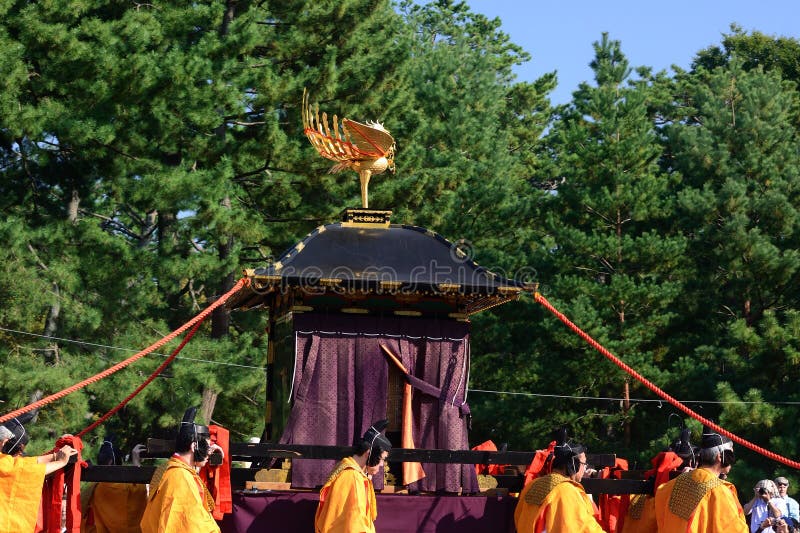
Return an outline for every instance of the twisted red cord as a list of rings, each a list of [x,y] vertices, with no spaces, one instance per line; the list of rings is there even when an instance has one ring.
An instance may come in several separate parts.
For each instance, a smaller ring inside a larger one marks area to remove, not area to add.
[[[542,305],[595,349],[627,373],[636,379],[653,392],[689,416],[722,435],[726,436],[735,442],[771,459],[793,468],[800,469],[800,462],[789,459],[765,449],[730,432],[698,414],[665,392],[627,365],[583,331],[555,308],[539,293],[534,294],[535,301]]]
[[[83,430],[76,434],[78,438],[90,432],[103,423],[109,418],[115,414],[144,389],[148,385],[169,365],[188,342],[194,335],[204,320],[202,319],[195,323],[193,327],[186,336],[182,342],[158,368],[141,384],[128,396],[120,403]]]
[[[0,424],[25,413],[50,403],[102,379],[122,369],[148,354],[154,351],[175,338],[189,328],[205,319],[212,311],[221,305],[244,286],[249,284],[249,279],[242,277],[232,289],[223,295],[207,308],[183,325],[158,341],[131,357],[91,377],[65,389],[7,414],[0,416]]]

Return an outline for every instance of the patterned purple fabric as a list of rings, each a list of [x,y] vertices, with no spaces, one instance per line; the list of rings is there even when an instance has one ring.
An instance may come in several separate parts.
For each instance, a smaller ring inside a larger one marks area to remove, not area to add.
[[[376,530],[382,533],[469,533],[511,533],[515,531],[513,515],[517,499],[511,496],[495,497],[473,496],[418,496],[377,494],[377,509]],[[314,530],[314,518],[320,495],[315,492],[269,492],[264,493],[233,493],[233,514],[226,514],[220,524],[222,533],[258,532],[283,533],[308,533]]]
[[[410,373],[441,392],[437,399],[414,388],[412,403],[414,422],[413,435],[415,447],[427,449],[469,449],[465,397],[468,375],[469,338],[468,324],[451,320],[305,314],[294,317],[297,334],[296,361],[292,398],[293,406],[280,442],[290,444],[351,445],[375,421],[386,417],[388,362],[380,347],[383,343],[399,356]],[[477,492],[477,481],[473,465],[422,464],[427,476],[410,488],[416,490],[472,493]],[[322,485],[335,461],[297,459],[292,461],[292,487],[314,488]],[[376,489],[382,488],[383,475],[375,476]]]

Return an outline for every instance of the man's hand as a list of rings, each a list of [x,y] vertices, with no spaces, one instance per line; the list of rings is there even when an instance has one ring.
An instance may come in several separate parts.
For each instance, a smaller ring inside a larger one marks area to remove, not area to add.
[[[60,449],[56,451],[55,456],[56,461],[60,461],[67,462],[69,458],[77,454],[77,450],[72,447],[68,445],[63,445]]]
[[[211,443],[209,449],[209,455],[215,453],[219,453],[222,457],[224,460],[224,452],[222,448],[218,445],[215,443]]]
[[[131,451],[131,462],[133,466],[141,466],[141,453],[147,450],[146,445],[140,443],[135,445]]]

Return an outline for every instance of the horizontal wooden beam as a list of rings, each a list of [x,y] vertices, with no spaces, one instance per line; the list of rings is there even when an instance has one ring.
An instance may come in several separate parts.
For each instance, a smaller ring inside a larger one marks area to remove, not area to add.
[[[88,482],[107,482],[148,484],[156,468],[152,466],[135,467],[130,466],[90,466],[81,471],[81,480]],[[646,493],[648,484],[643,480],[625,479],[605,479],[583,478],[582,483],[587,493],[596,494],[627,494]],[[246,481],[254,481],[257,469],[233,468],[231,472],[231,484],[234,489],[244,489]],[[504,488],[512,492],[519,492],[523,485],[523,477],[519,475],[497,475],[496,478],[498,482],[498,488]]]
[[[408,462],[499,465],[529,465],[537,452],[531,451],[512,451],[498,452],[463,450],[415,449],[393,448],[386,459],[391,462]],[[270,458],[292,458],[337,460],[353,454],[355,449],[350,446],[331,446],[269,443],[235,443],[230,443],[229,452],[234,460],[246,460]],[[165,440],[148,439],[148,455],[152,457],[164,457],[172,453],[174,442]],[[615,454],[587,454],[587,464],[596,469],[614,466],[616,458]]]
[[[583,477],[581,483],[588,494],[605,494],[614,495],[646,493],[650,487],[645,480],[639,479],[604,479]],[[510,492],[520,492],[523,487],[524,476],[519,475],[497,475],[497,488],[501,488],[506,489]]]
[[[81,481],[92,482],[109,482],[124,483],[145,484],[149,483],[156,468],[153,466],[144,466],[140,467],[132,466],[100,466],[92,465],[81,470]]]

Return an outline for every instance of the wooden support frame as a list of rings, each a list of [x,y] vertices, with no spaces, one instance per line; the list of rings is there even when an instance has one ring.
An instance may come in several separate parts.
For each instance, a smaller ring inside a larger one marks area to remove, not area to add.
[[[389,462],[414,462],[437,463],[519,465],[526,467],[532,460],[536,452],[505,451],[499,452],[464,450],[449,450],[393,448],[387,458]],[[231,443],[229,449],[233,461],[262,461],[269,458],[339,459],[353,454],[354,447],[345,446],[294,445],[271,443]],[[138,467],[128,466],[91,466],[82,470],[81,481],[136,483],[149,483],[155,468],[151,466]],[[607,479],[585,478],[581,481],[588,494],[627,494],[644,493],[648,490],[646,481],[641,479]],[[148,451],[142,456],[153,458],[168,457],[173,451],[173,441],[157,439],[148,439]],[[246,482],[255,480],[255,475],[261,468],[231,468],[231,482],[234,489],[244,489]],[[513,492],[522,490],[523,476],[519,474],[495,476],[498,481],[497,487]],[[587,463],[598,469],[614,465],[616,456],[612,454],[587,454]]]

